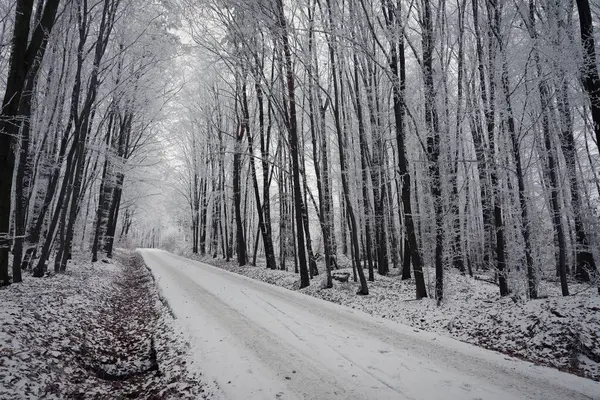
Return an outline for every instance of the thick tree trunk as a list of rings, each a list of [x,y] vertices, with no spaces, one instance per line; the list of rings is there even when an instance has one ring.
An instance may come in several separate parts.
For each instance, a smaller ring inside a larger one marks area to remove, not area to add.
[[[34,2],[30,0],[17,0],[16,2],[10,58],[5,90],[0,117],[0,286],[9,284],[8,265],[8,258],[11,241],[10,236],[10,225],[13,175],[16,159],[14,151],[16,142],[21,124],[21,118],[30,118],[30,115],[19,115],[22,94],[27,85],[27,79],[34,80],[45,52],[48,37],[53,27],[57,10],[60,0],[48,0],[44,5],[40,20],[30,37],[30,23]],[[14,268],[19,269],[21,264],[17,264]],[[19,280],[20,270],[16,276]]]
[[[30,133],[32,110],[32,96],[36,86],[35,82],[37,73],[39,66],[39,61],[31,70],[21,100],[21,104],[19,108],[19,114],[23,119],[21,131],[19,159],[15,182],[15,236],[13,248],[13,283],[22,282],[21,265],[23,257],[23,245],[26,233],[27,211],[29,200],[28,194],[30,188],[32,171],[30,155]]]
[[[115,123],[115,117],[114,112],[111,112],[109,119],[106,136],[105,149],[106,154],[104,163],[99,191],[98,207],[96,213],[96,219],[95,230],[92,248],[92,262],[96,262],[98,259],[98,252],[101,247],[101,243],[104,237],[106,230],[106,218],[109,208],[109,196],[111,191],[111,187],[110,183],[113,175],[109,172],[110,146],[112,139],[113,128]]]
[[[593,126],[596,138],[597,145],[600,146],[600,76],[598,72],[597,62],[595,50],[595,45],[594,32],[591,12],[588,0],[577,0],[577,5],[579,16],[581,41],[584,50],[583,54],[582,77],[583,85],[590,99],[591,107],[591,113],[594,126]]]

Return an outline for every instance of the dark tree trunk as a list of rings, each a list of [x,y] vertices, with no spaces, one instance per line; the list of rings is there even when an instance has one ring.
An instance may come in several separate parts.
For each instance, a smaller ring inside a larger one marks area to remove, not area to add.
[[[591,111],[597,145],[600,146],[600,78],[596,62],[594,31],[593,26],[592,17],[588,0],[577,0],[577,5],[579,16],[581,41],[584,50],[583,54],[582,77],[583,85],[590,99],[591,107]]]
[[[487,269],[492,261],[493,255],[492,245],[494,237],[493,227],[494,223],[493,204],[492,188],[489,187],[488,175],[489,171],[488,164],[490,162],[486,156],[489,148],[486,144],[481,127],[482,126],[479,111],[477,106],[474,103],[471,112],[475,121],[474,125],[474,129],[471,130],[475,149],[475,153],[478,163],[478,173],[480,185],[481,207],[482,211],[484,235],[483,242],[484,257],[483,258],[483,267]],[[479,11],[478,0],[472,0],[472,6],[474,30],[474,34],[476,42],[477,62],[478,75],[481,95],[488,133],[493,135],[493,117],[488,110],[488,96],[486,86],[483,53],[483,47],[481,39],[481,31],[479,25]]]
[[[302,218],[306,244],[308,259],[309,276],[311,280],[315,276],[320,275],[317,267],[316,258],[312,246],[312,240],[310,230],[310,224],[307,203],[307,197],[309,189],[305,169],[305,156],[304,151],[300,153],[300,163],[303,189],[302,196],[303,200],[302,205]],[[303,139],[300,144],[301,148],[306,148]]]
[[[116,231],[125,175],[121,169],[116,175],[116,182],[112,193],[108,219],[107,223],[106,240],[104,248],[108,258],[112,258]],[[133,113],[126,111],[123,118],[119,133],[119,139],[117,147],[117,155],[121,160],[126,161],[130,155],[129,152],[129,146],[132,128],[133,118]]]
[[[299,147],[296,106],[295,93],[295,79],[292,62],[292,58],[288,35],[287,23],[285,18],[283,0],[277,0],[277,11],[278,27],[281,31],[281,38],[284,56],[285,71],[288,96],[289,110],[289,142],[292,161],[292,170],[296,235],[297,239],[297,249],[299,266],[301,278],[300,289],[310,285],[309,273],[306,258],[302,216],[303,204],[300,176],[299,155]]]
[[[114,242],[119,211],[120,207],[123,183],[124,183],[124,173],[118,173],[115,188],[113,192],[112,199],[107,226],[106,241],[105,247],[104,249],[106,253],[108,258],[112,258]]]
[[[208,203],[208,196],[207,192],[208,186],[208,179],[205,175],[201,181],[200,209],[199,232],[199,252],[203,257],[206,253],[206,243],[207,225]]]
[[[83,103],[83,107],[79,113],[75,112],[75,129],[73,145],[76,151],[74,177],[71,190],[71,202],[64,241],[59,244],[62,248],[62,259],[60,263],[60,271],[66,270],[67,260],[71,258],[72,244],[75,224],[79,210],[79,203],[81,199],[84,175],[84,168],[87,154],[86,147],[87,140],[95,115],[95,103],[101,81],[100,76],[100,63],[105,53],[113,26],[118,4],[115,0],[104,0],[101,19],[94,48],[94,55],[91,76],[90,74],[87,93]],[[88,17],[89,10],[80,8],[81,17],[79,29],[80,33],[80,46],[86,42],[88,32],[85,21]],[[84,54],[78,54],[78,72],[81,77],[80,67],[83,63]],[[79,7],[87,7],[86,3]],[[74,105],[77,109],[78,104]]]
[[[330,214],[329,203],[325,196],[325,188],[329,184],[323,181],[327,175],[325,170],[321,169],[321,161],[327,162],[327,155],[323,158],[320,157],[323,151],[322,144],[320,150],[317,136],[322,137],[323,135],[319,129],[318,116],[322,117],[315,100],[315,85],[313,79],[318,81],[318,73],[313,74],[313,63],[317,72],[318,63],[315,58],[313,46],[314,40],[314,16],[316,1],[311,3],[308,10],[309,26],[309,47],[310,61],[307,66],[307,70],[309,77],[308,90],[309,116],[309,120],[312,143],[313,159],[317,183],[317,187],[319,203],[318,214],[323,240],[326,275],[325,288],[333,288],[331,271],[332,265],[331,233],[329,223]]]
[[[356,55],[354,53],[353,58],[354,70],[353,68],[354,84],[354,105],[357,116],[359,139],[360,154],[361,176],[361,182],[363,202],[364,224],[364,235],[365,239],[364,256],[367,263],[369,275],[368,280],[374,282],[374,271],[372,251],[372,231],[371,226],[372,214],[369,199],[368,180],[369,158],[369,152],[364,125],[364,121],[362,104],[360,98],[360,91],[358,77],[358,63]]]
[[[0,285],[9,285],[8,264],[8,258],[11,241],[10,236],[10,224],[13,174],[16,160],[14,150],[22,119],[29,119],[30,115],[19,115],[22,94],[27,85],[27,79],[34,81],[45,52],[47,40],[54,24],[56,14],[60,0],[48,0],[44,5],[40,20],[30,37],[30,22],[33,10],[33,0],[16,0],[15,15],[8,72],[0,119]],[[13,270],[18,269],[17,277],[20,281],[20,264],[16,264]]]
[[[555,149],[552,142],[549,116],[548,111],[550,98],[545,82],[540,81],[539,88],[542,111],[542,130],[544,143],[545,165],[546,175],[549,180],[548,184],[550,193],[550,216],[552,221],[557,247],[557,274],[560,278],[561,282],[561,287],[563,296],[569,296],[567,277],[567,269],[566,258],[567,254],[565,234],[562,219],[562,208],[560,202],[558,168]]]
[[[285,173],[280,170],[279,173],[278,184],[279,206],[279,213],[280,217],[279,228],[279,268],[282,270],[287,270],[286,263],[288,254],[288,242],[289,230],[288,225],[289,221],[288,216],[288,209],[287,182]],[[279,158],[280,165],[284,165],[283,163],[285,159],[285,151],[280,151]],[[278,140],[282,143],[282,137]]]
[[[577,159],[575,141],[573,130],[573,122],[572,111],[569,96],[569,83],[566,77],[565,66],[555,61],[554,68],[558,73],[557,92],[557,104],[561,125],[561,132],[560,139],[568,174],[571,194],[571,206],[573,210],[576,245],[576,267],[574,275],[577,279],[586,282],[590,281],[590,272],[598,270],[593,255],[590,249],[586,232],[582,218],[583,214],[580,188],[576,172]],[[555,3],[554,10],[556,20],[559,25],[565,22],[559,11],[561,4]],[[561,39],[557,31],[553,44],[558,48]],[[587,59],[593,56],[594,63],[588,67],[595,68],[595,53],[588,54]],[[588,52],[594,49],[594,43],[590,48],[585,48]],[[598,75],[596,70],[596,82],[598,82]],[[590,39],[593,43],[593,31]],[[597,134],[598,121],[595,125]],[[586,138],[585,145],[589,146]],[[587,69],[585,63],[583,71]],[[582,0],[582,6],[586,7]],[[586,78],[585,74],[581,77]]]
[[[275,257],[273,245],[272,241],[264,220],[263,207],[261,206],[260,191],[258,184],[254,159],[253,142],[252,133],[247,125],[247,134],[249,154],[250,170],[258,215],[259,223],[259,230],[262,236],[266,259],[268,269],[276,269]],[[246,92],[244,86],[242,96],[242,105],[244,118],[247,122],[250,119]],[[262,104],[259,110],[259,124],[260,130],[264,126]],[[254,258],[256,258],[256,249],[254,253]]]
[[[67,156],[65,175],[56,201],[56,205],[49,225],[47,231],[45,240],[40,253],[40,257],[33,271],[33,277],[42,277],[45,271],[46,262],[50,253],[50,249],[53,241],[55,232],[61,215],[65,215],[67,205],[66,201],[70,195],[70,183],[74,168],[76,146],[72,146]],[[60,226],[64,226],[64,220],[63,220]],[[43,221],[39,221],[40,228]],[[56,183],[59,182],[57,178]]]
[[[29,150],[32,103],[32,96],[35,89],[35,78],[39,65],[39,61],[32,69],[30,75],[27,80],[26,87],[22,95],[21,102],[19,109],[19,114],[23,119],[21,130],[20,147],[18,167],[15,182],[15,236],[13,248],[13,283],[22,282],[21,269],[21,265],[23,257],[23,246],[26,230],[28,199],[28,193],[31,181],[25,177],[30,178],[32,174],[30,161]]]
[[[109,208],[109,198],[111,190],[110,180],[113,178],[109,171],[110,147],[115,119],[114,111],[109,111],[110,113],[107,131],[106,135],[105,150],[107,152],[103,166],[102,176],[100,186],[99,192],[98,207],[96,213],[95,233],[92,248],[92,262],[96,262],[98,259],[98,252],[101,247],[101,241],[103,240],[106,229],[106,219]]]
[[[32,264],[38,249],[43,225],[46,220],[46,215],[50,207],[56,191],[58,184],[61,168],[52,168],[52,172],[43,172],[47,177],[48,182],[44,190],[39,190],[34,201],[33,216],[28,237],[29,246],[22,263],[22,268],[26,269]],[[45,158],[46,164],[51,165],[57,162],[61,164],[68,147],[68,142],[70,131],[70,127],[64,131],[57,150],[58,138],[60,130],[60,124],[57,125],[53,149],[46,150],[43,156]],[[66,67],[68,60],[66,56],[68,45],[68,41],[65,45],[62,62],[61,78],[58,82],[63,82]],[[64,90],[61,96],[57,97],[57,104],[60,110],[57,114],[61,116],[64,105],[67,90]],[[68,125],[73,122],[70,118]],[[55,155],[58,149],[58,153],[55,157]]]
[[[424,0],[423,29],[422,33],[423,49],[423,68],[425,91],[425,118],[429,131],[427,139],[427,151],[429,166],[429,173],[431,181],[431,191],[433,198],[435,218],[435,266],[436,276],[435,280],[436,296],[438,305],[442,302],[443,298],[443,218],[443,204],[441,188],[440,155],[440,145],[438,113],[437,114],[433,74],[433,28],[432,23],[431,8],[429,0]]]
[[[329,165],[329,148],[326,131],[326,122],[325,115],[329,102],[322,105],[321,97],[318,97],[319,101],[320,121],[319,138],[320,136],[320,151],[322,176],[323,200],[322,210],[324,217],[324,221],[327,228],[327,239],[329,244],[330,254],[330,264],[332,268],[338,269],[337,258],[337,244],[335,236],[334,210]],[[341,218],[342,228],[342,234],[345,234],[345,219]],[[342,243],[346,246],[345,236]]]
[[[483,105],[487,137],[491,154],[491,160],[488,166],[490,171],[491,189],[490,203],[493,207],[493,214],[494,230],[489,233],[490,244],[494,242],[495,236],[496,266],[501,297],[509,294],[507,279],[505,245],[505,230],[500,189],[498,179],[498,173],[495,162],[499,154],[499,144],[495,137],[495,86],[494,73],[496,66],[496,48],[492,32],[500,27],[500,11],[497,0],[489,0],[488,4],[489,10],[489,21],[490,29],[488,33],[488,62],[489,88],[486,88],[483,52],[480,40],[480,34],[477,19],[478,12],[477,0],[473,0],[474,23],[476,28],[477,50],[478,67],[480,84],[480,91]],[[489,257],[487,251],[485,257]]]
[[[247,262],[246,245],[243,228],[241,209],[241,195],[240,191],[241,169],[241,144],[245,129],[244,124],[240,124],[236,137],[235,149],[233,159],[233,197],[236,228],[236,251],[239,266],[244,266]]]
[[[456,134],[456,149],[455,153],[456,159],[452,165],[453,170],[451,178],[452,184],[452,203],[453,225],[454,231],[452,241],[452,263],[454,267],[464,274],[465,272],[465,264],[461,231],[462,230],[460,201],[458,184],[459,166],[458,158],[461,154],[463,135],[462,125],[463,119],[464,75],[464,37],[466,0],[463,0],[458,3],[458,21],[459,25],[458,42],[457,79]]]
[[[319,275],[319,273],[316,262],[316,258],[312,248],[312,241],[310,231],[310,223],[308,214],[308,210],[306,206],[306,197],[303,193],[304,200],[302,204],[302,218],[304,231],[306,242],[306,248],[308,256],[309,271],[309,275],[311,279],[315,276]],[[306,176],[303,172],[303,187],[305,191],[308,191],[308,185],[306,181]],[[302,158],[303,170],[304,168],[304,156]]]
[[[390,39],[390,48],[389,65],[392,72],[393,84],[393,103],[395,126],[395,132],[398,151],[398,171],[402,189],[400,194],[403,210],[407,248],[410,252],[415,278],[417,299],[427,297],[426,288],[423,273],[423,263],[419,249],[411,205],[411,181],[405,144],[405,93],[406,71],[404,49],[404,42],[401,35],[399,35],[398,43]],[[395,8],[391,0],[386,0],[387,10],[387,26],[394,29],[400,28],[400,22],[395,17],[400,14],[400,10]]]
[[[379,273],[384,275],[389,272],[386,226],[390,233],[391,239],[391,249],[393,265],[396,269],[398,261],[398,242],[394,222],[394,216],[391,192],[391,183],[384,171],[388,166],[388,160],[383,141],[380,103],[376,67],[370,60],[365,64],[369,76],[363,76],[363,83],[367,92],[367,104],[369,111],[369,118],[373,132],[373,152],[371,174],[371,178],[373,189],[375,224],[375,230],[377,262]],[[389,213],[386,225],[386,196]]]
[[[263,203],[262,207],[267,240],[270,242],[272,251],[271,260],[267,254],[267,267],[273,269],[277,269],[277,265],[275,255],[273,243],[273,232],[271,223],[270,190],[270,176],[269,159],[270,135],[272,123],[270,117],[270,108],[268,111],[269,121],[265,136],[263,101],[263,95],[262,88],[258,79],[255,85],[259,112],[259,126],[260,140],[261,158],[263,178]]]

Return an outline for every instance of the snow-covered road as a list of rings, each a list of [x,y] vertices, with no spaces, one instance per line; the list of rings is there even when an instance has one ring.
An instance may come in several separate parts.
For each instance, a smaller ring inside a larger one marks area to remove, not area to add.
[[[544,399],[551,400],[600,399],[600,383],[521,361],[448,338],[371,316],[365,313],[254,280],[159,250],[141,250],[144,259],[156,278],[159,287],[185,331],[192,346],[193,362],[198,364],[208,379],[216,380],[226,399],[462,399]]]

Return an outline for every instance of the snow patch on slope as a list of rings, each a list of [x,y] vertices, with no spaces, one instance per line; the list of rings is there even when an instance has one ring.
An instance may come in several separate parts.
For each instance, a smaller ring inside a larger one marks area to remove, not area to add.
[[[200,372],[186,366],[184,356],[188,350],[172,318],[159,301],[155,287],[145,267],[126,265],[116,262],[103,262],[91,263],[82,259],[69,263],[68,272],[43,278],[34,278],[25,273],[24,282],[0,289],[0,399],[124,398],[129,396],[145,398],[209,398],[212,388],[200,381]],[[159,372],[150,371],[139,374],[150,367],[152,343],[155,349]],[[135,375],[124,380],[110,380],[129,375]]]

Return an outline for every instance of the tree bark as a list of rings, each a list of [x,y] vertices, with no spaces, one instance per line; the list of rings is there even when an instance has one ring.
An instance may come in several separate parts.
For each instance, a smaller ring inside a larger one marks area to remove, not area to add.
[[[48,0],[44,5],[40,22],[30,36],[30,22],[33,10],[33,0],[16,0],[15,16],[8,73],[0,118],[0,286],[9,284],[8,265],[8,256],[11,242],[10,237],[10,224],[13,174],[16,160],[14,151],[16,142],[21,124],[21,118],[30,118],[30,115],[19,115],[22,94],[27,85],[27,79],[34,80],[45,52],[47,39],[53,27],[60,0]],[[12,269],[21,269],[19,264]],[[19,280],[20,270],[16,273]]]
[[[303,203],[300,179],[299,152],[299,147],[296,106],[295,93],[295,80],[292,62],[292,58],[288,34],[287,24],[284,12],[283,0],[277,0],[277,9],[278,29],[280,29],[280,38],[282,42],[287,90],[289,111],[289,142],[292,161],[292,171],[295,220],[297,243],[297,248],[299,267],[301,277],[300,288],[306,287],[310,285],[309,273],[306,259],[304,234],[302,216]]]
[[[416,287],[416,299],[427,297],[427,293],[423,273],[423,264],[417,239],[411,204],[411,180],[405,143],[406,132],[404,119],[405,113],[406,62],[404,52],[403,29],[395,16],[400,14],[400,9],[394,7],[391,0],[386,0],[387,10],[387,26],[391,29],[401,29],[402,34],[398,36],[398,43],[390,39],[389,65],[392,72],[392,88],[395,131],[398,153],[398,172],[401,183],[400,201],[402,203],[405,227],[405,234],[412,261]]]
[[[241,195],[240,191],[241,169],[241,144],[244,134],[245,124],[241,122],[235,135],[236,139],[235,148],[233,159],[233,197],[236,228],[236,249],[238,264],[240,266],[244,266],[247,262],[246,245],[243,228],[241,210]]]
[[[594,126],[593,127],[595,133],[597,146],[600,148],[600,77],[596,62],[594,31],[589,2],[588,0],[577,0],[577,5],[579,16],[581,41],[583,48],[583,53],[582,76],[583,85],[589,97],[591,105],[591,113]]]
[[[443,244],[444,240],[443,229],[443,206],[441,186],[440,138],[439,133],[440,129],[437,110],[433,77],[433,30],[431,10],[431,6],[429,0],[424,0],[424,11],[422,24],[423,60],[423,68],[425,91],[425,119],[429,131],[427,139],[427,151],[429,167],[429,173],[431,181],[431,191],[433,199],[435,218],[435,266],[436,276],[435,280],[436,296],[438,305],[443,301]]]
[[[342,183],[343,196],[346,215],[349,227],[352,256],[354,266],[358,274],[361,287],[357,294],[365,295],[369,294],[368,288],[363,269],[360,264],[360,255],[358,235],[356,220],[351,201],[347,170],[347,166],[345,154],[345,147],[340,118],[339,100],[340,94],[336,62],[336,40],[332,33],[328,37],[329,56],[334,92],[334,97],[332,111],[333,111],[337,137]],[[331,4],[331,0],[327,0],[327,5],[329,17],[329,28],[333,30],[333,13]]]

